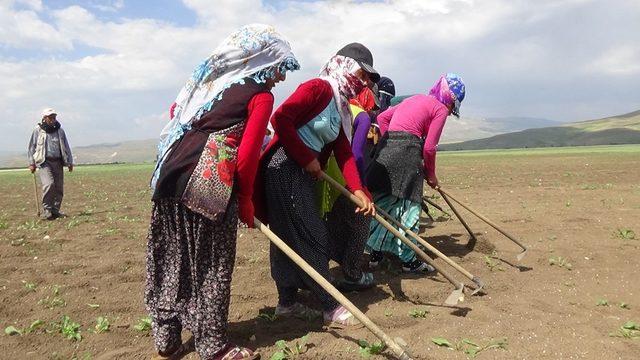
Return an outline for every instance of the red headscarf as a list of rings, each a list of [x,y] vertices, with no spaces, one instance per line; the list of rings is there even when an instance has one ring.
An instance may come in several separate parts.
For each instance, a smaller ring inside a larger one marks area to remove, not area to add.
[[[357,97],[350,100],[350,104],[357,106],[368,112],[372,110],[375,106],[374,93],[370,88],[366,87],[357,95]]]

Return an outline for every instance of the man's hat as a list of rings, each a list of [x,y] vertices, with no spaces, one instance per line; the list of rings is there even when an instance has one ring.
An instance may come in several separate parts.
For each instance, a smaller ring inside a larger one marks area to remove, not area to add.
[[[373,57],[371,51],[366,47],[362,44],[358,43],[350,43],[338,51],[335,55],[339,55],[351,58],[357,61],[360,66],[364,70],[369,74],[370,78],[374,83],[378,81],[380,77],[379,73],[373,68]]]
[[[52,108],[47,108],[42,111],[42,116],[43,118],[51,115],[57,115],[57,112]]]

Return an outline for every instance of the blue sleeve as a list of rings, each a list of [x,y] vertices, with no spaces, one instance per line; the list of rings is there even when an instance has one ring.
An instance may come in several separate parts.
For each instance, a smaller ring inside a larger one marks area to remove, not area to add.
[[[364,185],[365,166],[364,153],[368,134],[371,123],[370,116],[364,111],[357,115],[354,121],[354,129],[352,141],[352,151],[361,180]]]

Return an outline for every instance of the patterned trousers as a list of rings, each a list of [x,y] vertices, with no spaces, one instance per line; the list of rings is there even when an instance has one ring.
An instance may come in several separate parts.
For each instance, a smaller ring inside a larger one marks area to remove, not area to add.
[[[228,314],[230,298],[230,288],[236,252],[237,218],[237,200],[232,196],[225,218],[215,222],[193,212],[177,201],[165,199],[154,202],[148,239],[145,302],[152,319],[152,329],[157,351],[165,352],[182,343],[180,335],[183,328],[190,330],[194,337],[196,349],[201,359],[210,359],[228,344],[227,332]]]

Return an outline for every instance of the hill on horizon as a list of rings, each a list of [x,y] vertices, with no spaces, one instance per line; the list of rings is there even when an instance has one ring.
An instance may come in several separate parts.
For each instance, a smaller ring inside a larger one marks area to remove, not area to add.
[[[447,121],[439,149],[444,151],[459,150],[499,149],[593,145],[628,144],[640,143],[640,110],[630,113],[606,118],[568,123],[562,123],[552,120],[526,117],[452,118]],[[76,164],[117,163],[142,163],[155,161],[157,139],[136,140],[72,147]],[[26,167],[26,153],[14,152],[0,152],[0,168]]]
[[[600,119],[582,121],[565,124],[558,126],[553,126],[534,129],[530,129],[492,136],[486,138],[454,143],[443,144],[438,148],[444,151],[463,150],[502,149],[576,146],[635,144],[640,144],[640,110],[629,113]]]
[[[147,140],[135,140],[112,143],[107,143],[84,146],[72,146],[72,151],[76,164],[126,163],[141,163],[154,161],[157,153],[157,139],[149,139]],[[26,167],[27,158],[26,153],[15,153],[0,154],[0,167]]]

